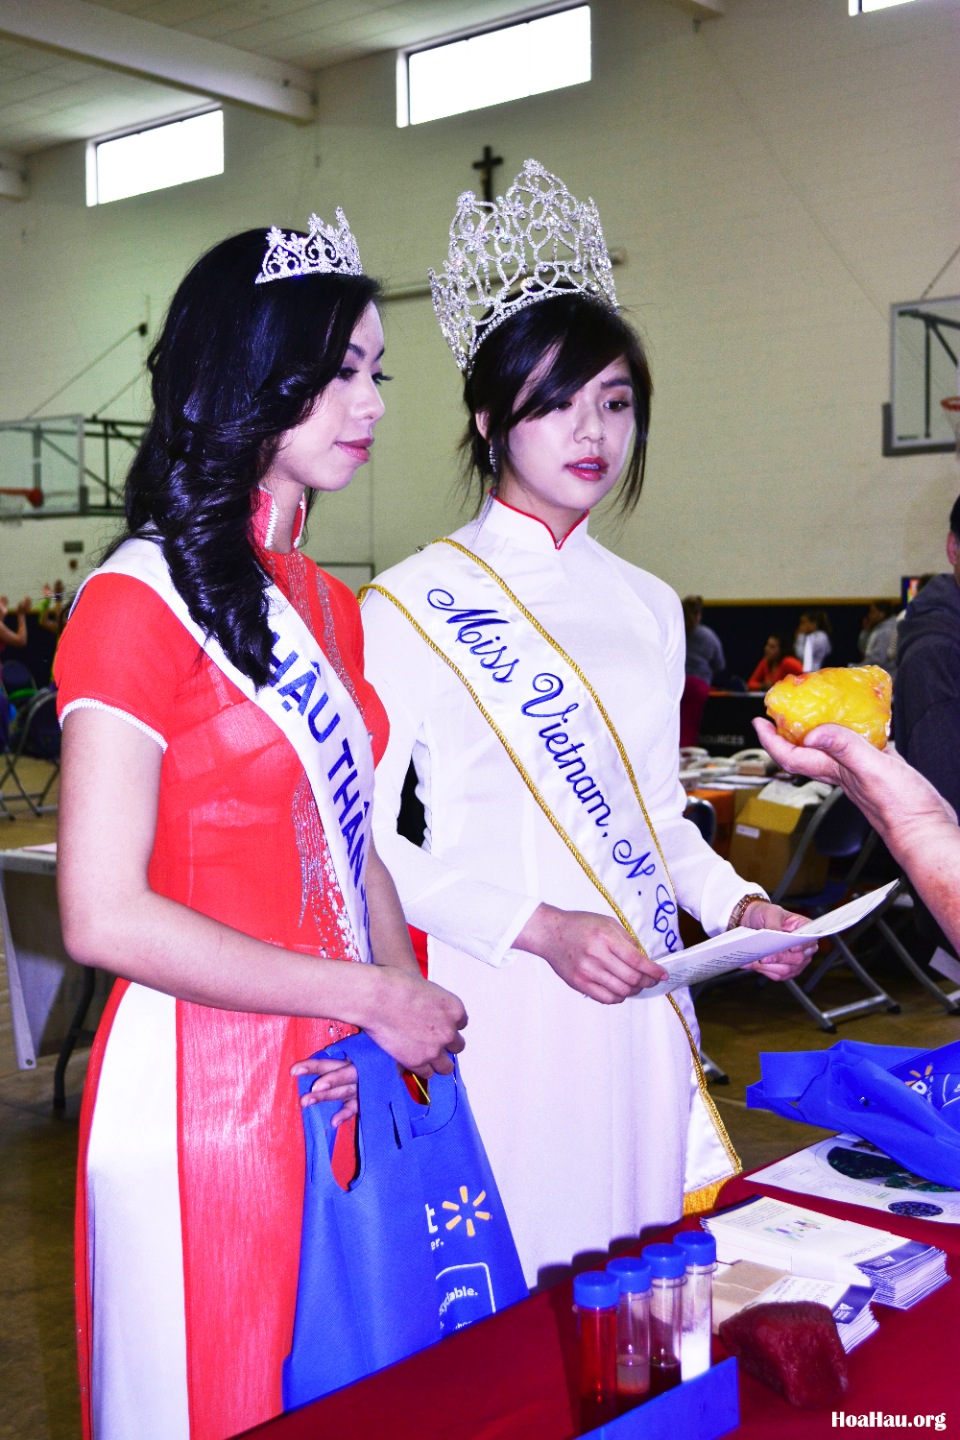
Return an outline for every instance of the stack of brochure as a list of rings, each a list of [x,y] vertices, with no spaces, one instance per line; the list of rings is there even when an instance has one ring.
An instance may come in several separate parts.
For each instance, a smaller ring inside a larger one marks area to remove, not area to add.
[[[716,1237],[718,1260],[726,1262],[741,1259],[757,1261],[806,1278],[873,1288],[876,1303],[906,1310],[947,1282],[946,1257],[941,1249],[895,1236],[889,1232],[835,1218],[761,1195],[700,1222]]]
[[[871,1286],[835,1284],[790,1275],[785,1277],[768,1288],[754,1303],[789,1302],[803,1300],[825,1305],[832,1312],[844,1351],[849,1353],[878,1330],[879,1326],[870,1305],[875,1293]]]
[[[755,1304],[807,1301],[824,1305],[831,1310],[844,1350],[849,1353],[880,1328],[870,1306],[875,1292],[869,1287],[809,1279],[784,1273],[774,1268],[743,1260],[725,1264],[719,1262],[713,1278],[713,1329],[716,1334],[725,1319]]]

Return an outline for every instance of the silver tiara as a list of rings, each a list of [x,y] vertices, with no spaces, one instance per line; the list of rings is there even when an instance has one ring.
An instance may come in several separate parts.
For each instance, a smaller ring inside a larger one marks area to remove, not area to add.
[[[363,275],[357,243],[341,210],[338,206],[335,212],[336,226],[327,225],[315,214],[310,214],[306,236],[293,232],[286,234],[277,226],[267,231],[267,251],[255,283],[262,284],[279,279],[310,274],[324,274]]]
[[[471,190],[460,195],[450,233],[449,259],[441,274],[429,270],[433,303],[442,332],[461,371],[469,375],[477,349],[488,335],[518,310],[547,299],[577,293],[592,296],[614,310],[618,306],[610,259],[603,237],[598,211],[592,199],[582,204],[536,160],[528,159],[506,194],[494,202],[478,201]]]

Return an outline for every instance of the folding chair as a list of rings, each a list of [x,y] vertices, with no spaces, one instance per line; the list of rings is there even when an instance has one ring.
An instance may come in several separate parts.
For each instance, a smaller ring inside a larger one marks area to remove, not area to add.
[[[687,801],[684,811],[684,817],[696,826],[707,844],[712,845],[716,836],[717,826],[717,816],[713,804],[705,798],[697,797]],[[720,1084],[729,1084],[729,1077],[701,1048],[699,1052],[702,1066],[707,1079]]]
[[[838,788],[821,804],[806,828],[793,858],[771,895],[771,899],[814,917],[825,913],[839,902],[870,887],[859,884],[864,868],[878,841],[867,820]],[[834,936],[828,954],[818,962],[803,981],[789,980],[783,983],[822,1030],[836,1034],[836,1022],[881,1010],[898,1013],[901,1006],[872,978],[857,959],[852,948],[856,940],[875,928],[903,965],[953,1014],[959,1009],[920,968],[883,917],[899,901],[899,886],[881,906],[845,935]],[[810,847],[832,860],[851,859],[851,868],[840,878],[828,883],[819,894],[787,897],[790,885]],[[843,964],[870,993],[861,999],[828,1009],[819,1008],[811,994],[825,974]]]
[[[35,816],[55,812],[58,805],[44,803],[59,773],[61,736],[56,713],[56,692],[53,687],[37,692],[16,718],[10,730],[4,755],[6,765],[0,777],[0,809],[9,818],[14,818],[8,802],[23,800]],[[51,767],[40,790],[27,790],[20,773],[20,766],[25,759],[44,761]],[[9,779],[17,792],[8,796],[4,791]]]
[[[14,710],[18,712],[37,694],[38,689],[34,674],[19,660],[5,660],[0,667],[3,688]]]

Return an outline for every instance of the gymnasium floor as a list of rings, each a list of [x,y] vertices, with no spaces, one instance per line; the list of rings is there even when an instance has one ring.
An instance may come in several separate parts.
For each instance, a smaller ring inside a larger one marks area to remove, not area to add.
[[[80,1440],[73,1348],[72,1295],[72,1213],[78,1111],[86,1056],[73,1058],[68,1071],[68,1104],[64,1118],[54,1118],[51,1107],[53,1059],[41,1061],[34,1072],[16,1070],[5,978],[0,987],[0,1397],[0,1440]],[[773,984],[758,989],[750,978],[708,992],[699,1005],[705,1049],[730,1075],[730,1084],[711,1089],[746,1169],[762,1165],[827,1133],[744,1108],[744,1087],[758,1076],[758,1050],[826,1048],[834,1039],[814,1028],[787,992]],[[841,1033],[850,1038],[931,1048],[959,1037],[960,1017],[949,1017],[897,966],[880,958],[872,968],[886,988],[902,1003],[901,1015],[876,1014],[844,1025]],[[0,823],[0,849],[55,838],[54,817]],[[841,977],[828,977],[821,992],[838,1004],[847,997]]]

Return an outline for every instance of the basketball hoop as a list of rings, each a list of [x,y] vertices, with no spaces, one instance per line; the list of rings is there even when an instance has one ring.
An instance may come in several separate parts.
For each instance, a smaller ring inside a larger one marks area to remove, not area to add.
[[[9,521],[20,523],[28,504],[35,509],[41,508],[44,502],[43,491],[38,488],[22,488],[0,487],[0,521]]]
[[[954,431],[957,445],[957,454],[960,459],[960,395],[943,398],[940,403]]]

